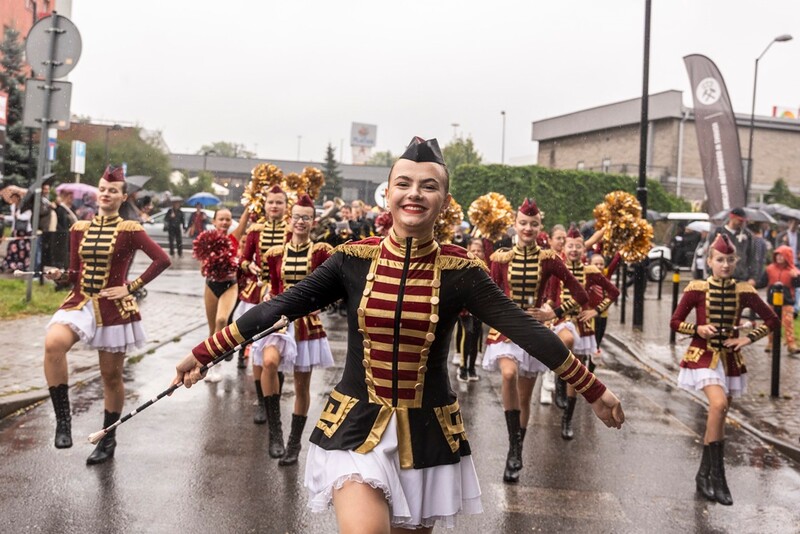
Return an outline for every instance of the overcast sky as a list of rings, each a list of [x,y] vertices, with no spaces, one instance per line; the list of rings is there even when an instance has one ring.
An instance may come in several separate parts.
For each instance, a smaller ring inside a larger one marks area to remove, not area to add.
[[[399,153],[413,135],[439,138],[445,145],[455,134],[471,136],[486,162],[501,161],[502,110],[506,111],[506,162],[533,156],[536,149],[530,134],[532,121],[641,95],[645,0],[482,0],[299,0],[289,1],[221,0],[73,0],[72,18],[83,36],[83,53],[69,80],[73,82],[72,112],[98,119],[136,123],[145,128],[161,130],[172,152],[195,152],[205,143],[221,140],[241,143],[265,158],[296,159],[300,141],[300,159],[323,160],[326,144],[345,145],[342,161],[350,163],[349,133],[351,121],[377,124],[377,149]],[[800,107],[800,0],[653,0],[650,70],[650,94],[671,89],[683,90],[685,105],[692,106],[683,55],[703,53],[717,63],[725,79],[736,113],[750,113],[754,60],[777,34],[792,33],[796,40],[775,44],[760,62],[756,114],[769,115],[773,105]]]

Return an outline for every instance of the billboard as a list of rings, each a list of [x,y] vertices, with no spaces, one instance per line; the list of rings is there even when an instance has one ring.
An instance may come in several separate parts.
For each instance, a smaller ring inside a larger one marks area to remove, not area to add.
[[[373,125],[353,122],[351,125],[351,141],[350,143],[352,147],[374,147],[376,143],[377,133],[377,125]]]
[[[772,117],[777,118],[794,119],[798,119],[800,115],[798,108],[793,108],[785,106],[773,106],[772,111]]]

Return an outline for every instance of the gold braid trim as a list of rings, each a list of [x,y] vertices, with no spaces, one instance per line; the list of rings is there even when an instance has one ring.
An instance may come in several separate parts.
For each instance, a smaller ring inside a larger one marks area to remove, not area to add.
[[[246,233],[248,234],[252,232],[261,232],[264,228],[264,224],[262,223],[256,223],[252,224],[247,228]]]
[[[323,250],[329,253],[330,254],[334,250],[332,246],[329,244],[324,242],[320,242],[315,244],[314,244],[312,248],[312,253],[315,253],[321,250]]]
[[[136,291],[145,285],[141,277],[139,277],[133,281],[128,284],[127,287],[129,291],[129,293],[135,292]]]
[[[363,259],[377,259],[380,255],[380,247],[377,243],[376,245],[354,244],[345,243],[336,247],[333,252],[341,252],[347,255]]]
[[[73,224],[70,229],[70,231],[76,231],[85,232],[90,228],[91,222],[92,221],[85,221],[81,220],[83,221],[78,221]]]
[[[454,256],[445,256],[439,255],[436,261],[436,266],[443,270],[456,270],[475,267],[480,268],[488,272],[488,268],[484,262],[477,258],[462,258]]]
[[[693,335],[697,332],[697,327],[695,324],[686,322],[681,322],[678,328],[678,332],[682,334],[689,335]]]
[[[284,245],[274,245],[267,250],[264,255],[265,259],[269,257],[278,256],[282,256],[284,249]]]
[[[540,254],[539,258],[542,260],[551,259],[560,259],[560,258],[556,253],[556,252],[551,249],[540,249]]]
[[[757,328],[753,330],[749,333],[747,337],[750,338],[751,342],[755,342],[764,337],[770,332],[769,327],[765,325],[762,325]]]
[[[571,314],[576,311],[581,307],[579,303],[571,297],[562,302],[560,307],[564,314]]]
[[[143,231],[143,228],[139,222],[130,220],[126,220],[119,223],[117,227],[119,231],[129,231],[133,232],[138,231]]]
[[[509,263],[513,259],[514,255],[513,249],[501,248],[494,252],[493,252],[489,259],[493,262],[504,263],[502,264]]]
[[[612,304],[612,300],[608,298],[604,298],[600,303],[595,309],[600,313],[602,313],[606,311],[611,305]]]
[[[708,282],[704,280],[692,280],[687,286],[683,292],[698,291],[704,291],[704,292],[708,290]]]
[[[746,282],[738,282],[736,285],[736,289],[737,293],[756,293],[756,291],[754,287],[750,284]]]
[[[601,271],[594,266],[592,265],[585,265],[584,268],[584,273],[587,274],[601,274]]]

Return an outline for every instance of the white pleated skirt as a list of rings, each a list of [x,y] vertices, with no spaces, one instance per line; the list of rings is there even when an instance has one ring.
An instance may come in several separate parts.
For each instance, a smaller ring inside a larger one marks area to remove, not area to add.
[[[297,355],[294,364],[294,370],[300,372],[310,372],[314,368],[325,368],[334,366],[334,359],[326,336],[321,338],[304,341],[296,341],[297,351]]]
[[[566,329],[573,335],[574,341],[572,350],[573,354],[581,356],[592,356],[597,350],[596,338],[593,334],[585,336],[581,336],[575,324],[571,321],[566,321],[556,325],[553,332],[557,333],[562,330]]]
[[[242,301],[239,302],[234,310],[232,318],[234,322],[237,320],[248,311],[256,306],[256,304],[253,304]]]
[[[499,342],[501,343],[486,344],[482,364],[483,369],[490,371],[499,371],[498,359],[502,358],[510,358],[517,362],[519,376],[531,378],[540,373],[549,371],[549,368],[516,344],[509,341]]]
[[[457,514],[477,514],[483,511],[480,497],[481,491],[471,455],[463,456],[459,463],[420,469],[400,469],[396,417],[393,415],[378,445],[367,454],[338,450],[328,451],[311,443],[306,462],[305,485],[309,493],[308,507],[314,512],[326,511],[332,504],[333,492],[348,482],[364,483],[383,492],[389,505],[392,527],[413,528],[431,527],[438,521],[447,528],[454,528]]]
[[[55,324],[62,324],[67,326],[78,335],[82,343],[91,349],[115,353],[126,353],[134,349],[143,347],[147,339],[144,328],[140,321],[135,321],[121,325],[103,326],[97,326],[92,305],[87,301],[82,308],[75,310],[58,310],[47,324],[46,329]]]
[[[293,371],[298,352],[298,348],[294,335],[294,326],[291,322],[284,333],[276,333],[270,334],[254,342],[251,349],[251,354],[253,365],[263,366],[263,352],[266,347],[275,347],[281,356],[280,363],[277,370],[285,373]]]
[[[679,387],[692,391],[700,391],[705,387],[711,385],[718,385],[722,387],[728,396],[735,397],[739,397],[746,391],[747,383],[746,373],[739,376],[726,376],[723,364],[720,362],[715,369],[705,368],[693,369],[685,368],[681,368],[678,377],[678,383]]]

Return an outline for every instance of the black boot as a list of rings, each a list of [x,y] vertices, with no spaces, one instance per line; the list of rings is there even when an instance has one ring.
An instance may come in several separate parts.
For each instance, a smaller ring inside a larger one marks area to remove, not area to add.
[[[245,349],[238,350],[237,369],[246,369],[247,366],[245,360]]]
[[[273,458],[280,458],[285,454],[285,450],[281,423],[280,406],[280,394],[276,394],[266,397],[266,405],[268,417],[269,435],[269,455]]]
[[[282,393],[285,377],[284,373],[280,371],[277,372],[279,384],[279,394],[283,394]]]
[[[725,505],[732,505],[733,501],[726,480],[724,462],[724,440],[709,443],[710,459],[710,480],[715,500],[719,503]]]
[[[68,393],[68,384],[62,384],[58,386],[50,387],[49,391],[56,417],[55,448],[70,448],[72,445],[71,430],[71,416],[70,403]]]
[[[285,453],[282,458],[278,462],[280,466],[285,466],[297,464],[299,454],[301,449],[301,441],[303,430],[308,416],[303,416],[292,414],[292,418],[291,429],[287,444]]]
[[[258,402],[253,419],[254,424],[265,424],[267,421],[267,416],[266,403],[261,384],[259,380],[255,380],[255,386],[257,397]]]
[[[521,426],[520,431],[519,449],[520,457],[520,465],[522,466],[523,462],[522,460],[523,454],[523,446],[527,430],[527,428],[522,428]]]
[[[87,465],[94,465],[103,463],[114,457],[116,445],[116,428],[110,431],[102,438],[86,461]],[[107,409],[104,413],[104,424],[103,428],[107,428],[121,418],[119,412],[108,412]]]
[[[519,479],[519,474],[522,467],[521,450],[520,418],[520,410],[506,410],[505,415],[509,437],[509,447],[506,464],[503,477],[504,482],[509,483],[517,483]]]
[[[557,407],[561,409],[565,409],[567,405],[567,393],[566,382],[556,375],[555,380],[555,403]]]
[[[710,458],[710,449],[709,445],[704,445],[703,450],[700,467],[695,477],[696,483],[696,490],[706,498],[713,501],[716,500],[710,478],[711,463]]]
[[[567,402],[564,413],[562,416],[562,420],[561,435],[564,440],[573,440],[574,434],[572,427],[572,419],[577,399],[576,397],[567,397]]]

